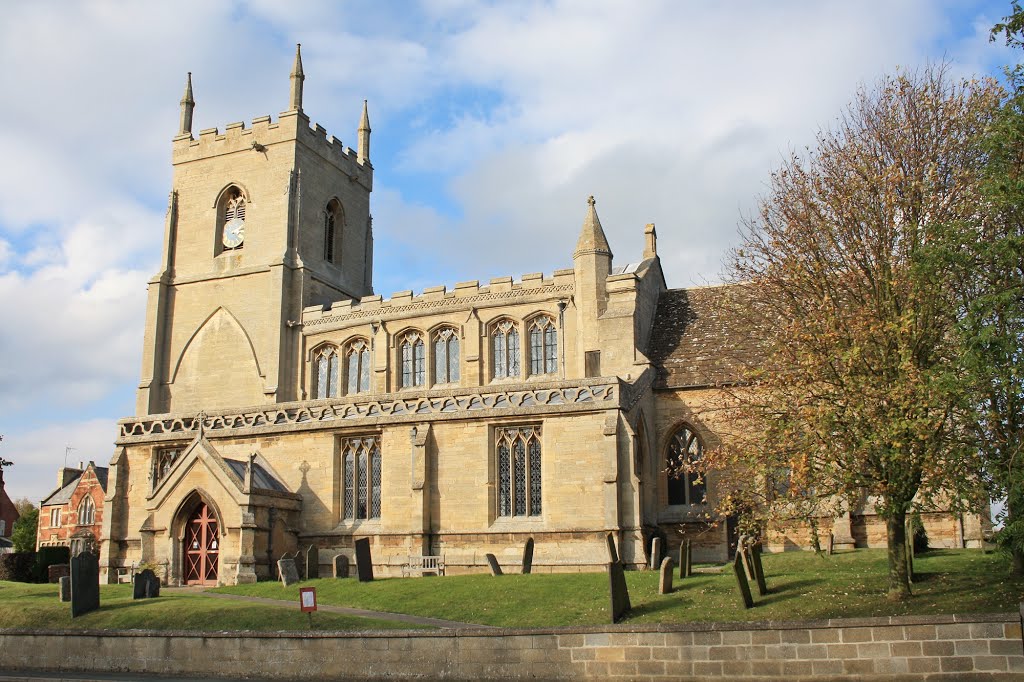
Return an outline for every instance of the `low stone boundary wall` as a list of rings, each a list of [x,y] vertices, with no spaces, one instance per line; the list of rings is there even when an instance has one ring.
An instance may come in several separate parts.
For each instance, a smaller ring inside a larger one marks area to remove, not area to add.
[[[731,623],[660,626],[618,626],[532,630],[479,630],[336,633],[202,633],[142,631],[46,631],[0,630],[0,669],[13,671],[110,672],[197,677],[257,677],[261,679],[442,679],[455,680],[556,679],[705,680],[714,678],[752,680],[808,680],[851,679],[908,680],[973,679],[1024,680],[1024,648],[1019,617],[1017,613],[930,617],[899,617],[797,622]]]

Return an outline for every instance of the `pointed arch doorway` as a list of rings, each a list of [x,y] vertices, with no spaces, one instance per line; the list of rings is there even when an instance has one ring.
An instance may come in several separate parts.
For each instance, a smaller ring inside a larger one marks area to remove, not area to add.
[[[210,507],[205,502],[199,504],[187,520],[183,541],[184,573],[184,583],[190,585],[217,585],[219,565],[219,524]]]

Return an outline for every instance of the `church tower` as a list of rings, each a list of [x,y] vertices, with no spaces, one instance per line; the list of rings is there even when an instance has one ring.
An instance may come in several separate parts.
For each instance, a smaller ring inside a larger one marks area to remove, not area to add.
[[[369,159],[369,120],[365,101],[358,131],[358,151],[344,146],[317,123],[312,126],[302,107],[304,75],[299,46],[290,77],[289,107],[274,123],[269,116],[256,117],[248,129],[242,122],[201,130],[197,140],[192,133],[194,100],[190,73],[182,100],[179,130],[173,141],[173,179],[165,225],[161,270],[149,283],[143,364],[135,414],[141,415],[256,405],[300,399],[301,348],[300,323],[303,308],[372,295],[372,232],[369,201],[374,171]]]

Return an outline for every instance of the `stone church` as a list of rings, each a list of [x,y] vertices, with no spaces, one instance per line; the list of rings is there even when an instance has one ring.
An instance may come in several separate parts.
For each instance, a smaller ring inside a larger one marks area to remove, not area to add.
[[[135,416],[120,421],[102,521],[101,564],[109,579],[129,565],[156,564],[170,584],[225,584],[271,577],[281,555],[315,543],[325,559],[352,552],[355,539],[370,539],[375,573],[398,576],[411,555],[444,555],[448,573],[484,571],[488,552],[514,571],[527,538],[535,538],[534,571],[602,570],[606,562],[605,534],[613,533],[627,565],[645,565],[652,536],[662,535],[670,548],[691,537],[696,560],[721,560],[731,553],[732,520],[714,518],[715,480],[695,467],[716,436],[692,412],[733,369],[718,350],[730,332],[713,305],[722,288],[667,289],[653,223],[638,229],[628,252],[642,254],[632,263],[616,264],[592,197],[582,206],[578,240],[563,269],[396,293],[385,299],[372,289],[373,239],[369,197],[373,186],[369,119],[365,102],[353,150],[309,120],[302,107],[304,74],[297,50],[287,110],[274,121],[269,115],[192,134],[194,100],[189,77],[173,148],[173,171],[160,270],[149,282],[143,361]],[[664,473],[669,461],[694,464],[694,471],[672,479]]]

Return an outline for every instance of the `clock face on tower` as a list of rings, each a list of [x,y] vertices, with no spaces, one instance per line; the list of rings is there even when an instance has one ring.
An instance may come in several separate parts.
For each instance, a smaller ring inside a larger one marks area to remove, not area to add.
[[[245,232],[245,223],[243,219],[236,217],[224,224],[222,240],[223,244],[226,248],[232,249],[241,246],[244,240]]]

